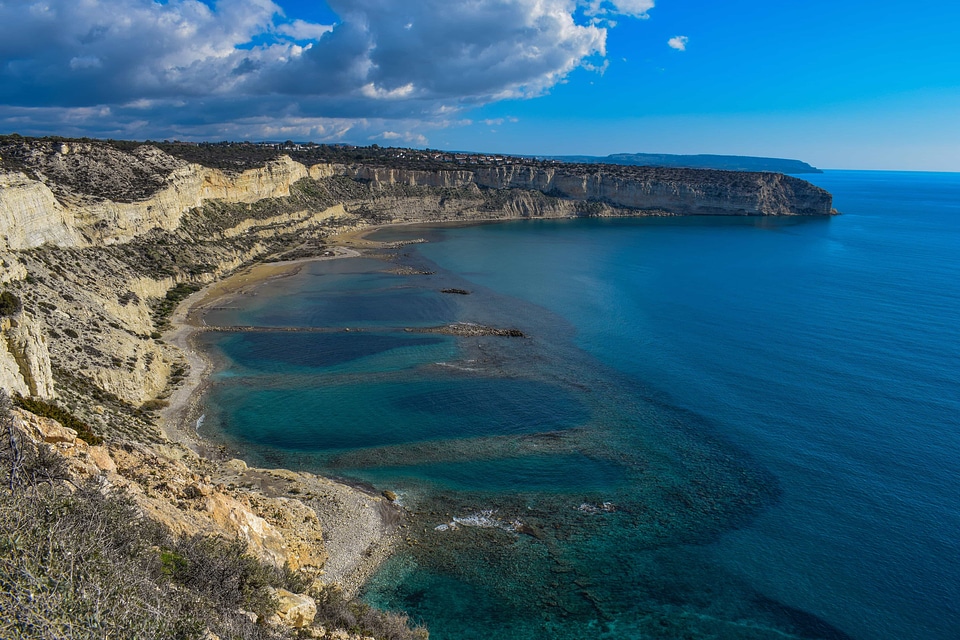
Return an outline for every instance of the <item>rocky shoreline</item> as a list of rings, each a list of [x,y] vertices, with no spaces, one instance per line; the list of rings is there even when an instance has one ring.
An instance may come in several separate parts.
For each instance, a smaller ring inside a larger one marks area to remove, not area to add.
[[[504,337],[523,338],[527,336],[521,331],[514,328],[500,328],[466,322],[458,322],[452,324],[426,328],[408,329],[406,331],[414,333],[428,333],[467,337],[495,336]]]

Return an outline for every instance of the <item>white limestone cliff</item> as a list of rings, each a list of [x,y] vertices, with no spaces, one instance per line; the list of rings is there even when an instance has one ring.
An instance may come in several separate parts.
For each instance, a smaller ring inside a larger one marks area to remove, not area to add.
[[[50,398],[55,397],[54,381],[47,341],[40,324],[23,312],[12,318],[6,318],[0,326],[0,387],[26,395],[32,395]]]

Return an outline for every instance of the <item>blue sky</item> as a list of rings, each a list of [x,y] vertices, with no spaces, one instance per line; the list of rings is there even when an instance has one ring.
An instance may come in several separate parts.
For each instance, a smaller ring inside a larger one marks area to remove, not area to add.
[[[669,0],[162,0],[0,0],[0,131],[140,139],[289,139],[534,154],[604,154],[621,152],[718,153],[793,157],[821,167],[960,171],[960,3],[926,0],[909,3],[851,0],[790,2]]]

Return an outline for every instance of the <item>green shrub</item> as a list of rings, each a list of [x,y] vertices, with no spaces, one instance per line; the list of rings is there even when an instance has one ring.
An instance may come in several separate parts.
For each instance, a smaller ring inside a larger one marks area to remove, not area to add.
[[[22,306],[20,298],[11,292],[5,290],[0,295],[0,316],[8,316],[16,314],[21,310]]]
[[[317,604],[316,620],[328,627],[338,627],[363,636],[372,636],[380,640],[428,640],[429,634],[425,627],[413,625],[406,614],[378,610],[358,600],[345,598],[341,590],[335,587],[325,587],[311,593]]]
[[[168,290],[164,297],[156,301],[153,306],[154,321],[158,327],[162,328],[167,326],[169,317],[179,303],[193,293],[201,289],[202,285],[195,283],[190,283],[182,282]]]
[[[54,419],[64,426],[76,431],[78,438],[91,445],[100,445],[104,440],[94,432],[91,427],[68,411],[55,404],[40,399],[23,397],[18,394],[13,399],[14,404],[30,412],[40,416]]]

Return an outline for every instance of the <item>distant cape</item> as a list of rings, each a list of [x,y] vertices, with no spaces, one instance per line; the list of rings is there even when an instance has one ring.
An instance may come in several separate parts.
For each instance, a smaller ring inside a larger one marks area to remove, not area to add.
[[[726,170],[741,171],[765,171],[789,174],[822,173],[819,169],[799,160],[776,158],[728,155],[713,155],[709,154],[687,155],[643,153],[622,153],[605,156],[550,156],[549,159],[573,163],[593,163],[644,166],[655,166]]]

